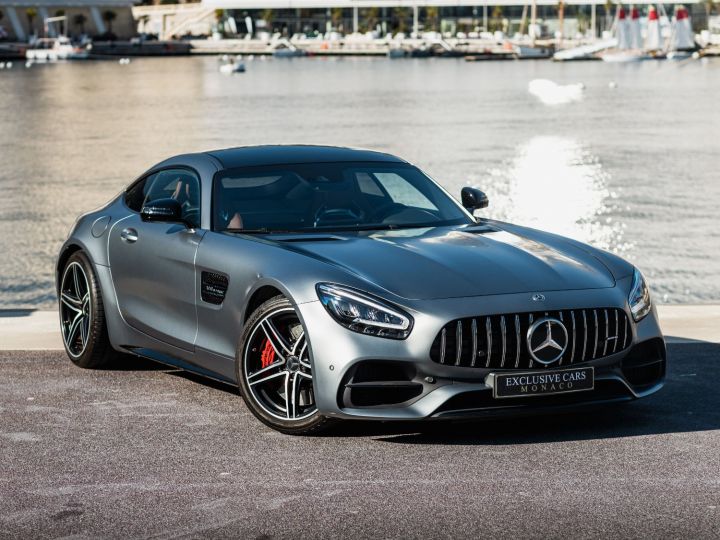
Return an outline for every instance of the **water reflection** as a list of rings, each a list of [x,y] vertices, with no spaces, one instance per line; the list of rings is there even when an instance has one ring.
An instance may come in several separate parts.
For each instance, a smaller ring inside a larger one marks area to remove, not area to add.
[[[626,250],[629,246],[623,242],[624,224],[616,222],[610,215],[617,195],[608,189],[609,175],[603,168],[599,160],[574,140],[555,136],[538,136],[520,146],[515,157],[505,167],[491,170],[492,180],[491,184],[497,191],[492,200],[495,216],[500,219],[550,231],[590,243],[600,248],[618,252]]]

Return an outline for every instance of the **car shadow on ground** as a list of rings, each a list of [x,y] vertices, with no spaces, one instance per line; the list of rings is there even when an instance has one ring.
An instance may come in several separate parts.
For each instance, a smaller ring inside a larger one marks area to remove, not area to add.
[[[694,342],[668,344],[668,369],[664,388],[656,394],[644,399],[622,404],[614,404],[523,417],[488,419],[473,421],[380,422],[368,421],[345,421],[318,436],[322,437],[362,437],[395,444],[492,445],[526,444],[625,437],[669,433],[720,429],[720,392],[717,387],[720,380],[720,343]],[[126,370],[156,370],[234,395],[240,395],[236,387],[140,358],[112,368]]]

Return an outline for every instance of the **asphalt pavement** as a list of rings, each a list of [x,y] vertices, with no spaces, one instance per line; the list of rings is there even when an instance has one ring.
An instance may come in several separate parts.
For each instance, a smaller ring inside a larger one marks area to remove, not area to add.
[[[669,345],[670,363],[666,388],[645,401],[564,415],[465,423],[404,424],[348,423],[321,437],[298,438],[275,433],[254,420],[235,390],[134,358],[123,369],[89,371],[74,367],[60,351],[0,352],[0,538],[68,537],[161,538],[231,537],[236,538],[477,538],[481,537],[592,538],[699,538],[720,537],[720,345],[707,343]]]

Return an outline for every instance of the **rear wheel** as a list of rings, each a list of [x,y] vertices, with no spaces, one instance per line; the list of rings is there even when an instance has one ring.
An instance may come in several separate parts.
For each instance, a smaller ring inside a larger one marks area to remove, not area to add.
[[[238,379],[244,400],[253,414],[264,423],[279,431],[290,434],[313,434],[327,427],[331,421],[319,414],[316,403],[309,343],[300,319],[289,301],[283,297],[275,297],[261,305],[250,317],[243,333],[238,351],[237,365]]]
[[[84,368],[99,368],[107,366],[116,356],[108,337],[101,291],[90,260],[84,252],[78,251],[69,258],[61,274],[59,304],[61,331],[66,352],[73,363]]]

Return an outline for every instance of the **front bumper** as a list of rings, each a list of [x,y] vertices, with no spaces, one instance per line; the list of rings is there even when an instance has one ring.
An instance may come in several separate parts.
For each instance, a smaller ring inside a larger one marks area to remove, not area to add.
[[[486,382],[487,375],[510,370],[459,367],[434,363],[430,357],[431,344],[444,324],[456,318],[481,316],[507,312],[520,312],[538,310],[527,294],[420,301],[401,306],[413,315],[416,325],[407,340],[393,340],[358,334],[339,325],[329,316],[319,301],[300,304],[298,309],[310,339],[316,399],[319,411],[326,416],[352,419],[407,420],[433,418],[474,417],[502,414],[520,414],[600,403],[632,400],[650,395],[662,387],[665,373],[665,347],[655,309],[639,323],[633,323],[622,287],[601,290],[546,292],[547,302],[541,307],[548,310],[577,309],[597,306],[622,308],[631,320],[632,341],[624,351],[600,359],[577,363],[571,366],[593,366],[595,370],[595,390],[550,396],[537,396],[496,400],[492,396],[492,388]],[[543,373],[549,369],[571,367],[566,365],[536,370]]]

